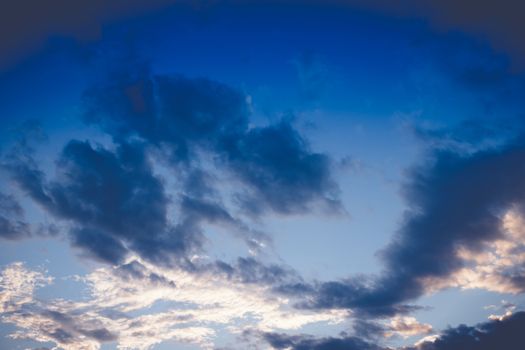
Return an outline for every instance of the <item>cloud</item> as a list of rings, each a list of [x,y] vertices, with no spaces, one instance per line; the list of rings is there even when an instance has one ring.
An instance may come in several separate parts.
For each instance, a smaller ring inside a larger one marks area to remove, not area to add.
[[[331,178],[330,169],[330,160],[326,155],[310,152],[305,141],[293,128],[288,122],[282,121],[278,124],[249,130],[237,143],[233,148],[227,148],[227,156],[231,167],[239,177],[252,191],[248,197],[242,195],[240,199],[244,206],[254,213],[259,213],[267,207],[278,213],[289,214],[311,211],[311,203],[319,202],[329,209],[336,212],[340,210],[341,205],[338,199],[337,187]]]
[[[337,323],[345,321],[347,313],[339,311],[315,312],[294,310],[287,299],[276,297],[268,294],[269,287],[260,286],[233,279],[225,279],[211,270],[199,275],[180,268],[164,268],[144,261],[136,257],[119,266],[99,268],[87,275],[77,278],[87,286],[88,297],[78,301],[59,299],[40,300],[33,295],[38,288],[49,284],[53,281],[43,273],[32,271],[20,263],[9,265],[2,271],[0,282],[1,293],[2,321],[17,326],[16,331],[9,336],[16,339],[30,339],[42,342],[54,342],[57,346],[76,350],[99,349],[102,343],[116,342],[119,349],[134,349],[145,350],[166,340],[193,343],[204,349],[213,348],[216,326],[228,326],[228,331],[238,334],[248,325],[268,332],[275,330],[293,330],[312,323]],[[156,311],[155,305],[163,304],[162,311]]]
[[[273,286],[275,291],[279,291],[279,288],[284,285],[304,283],[301,276],[294,270],[283,265],[273,264],[268,265],[264,264],[252,257],[239,257],[233,265],[222,261],[216,261],[215,264],[210,267],[209,265],[204,265],[204,269],[208,268],[222,274],[227,278],[245,283],[259,283],[268,286]]]
[[[247,118],[248,108],[244,95],[227,86],[207,79],[188,79],[182,76],[153,76],[146,64],[138,64],[121,72],[114,72],[104,81],[87,89],[85,96],[87,111],[85,118],[88,123],[97,123],[117,139],[136,134],[154,145],[166,144],[172,154],[171,160],[175,162],[189,161],[197,146],[215,144],[222,140],[235,135],[247,128]]]
[[[24,212],[22,208],[12,195],[7,195],[0,192],[0,237],[5,239],[14,240],[30,236],[30,228],[28,223],[24,221]]]
[[[472,250],[467,247],[461,247],[457,253],[466,265],[449,276],[441,279],[431,279],[425,282],[429,288],[439,289],[445,287],[458,287],[464,289],[471,289],[478,288],[496,292],[517,294],[525,292],[525,252],[523,224],[522,210],[514,208],[504,214],[502,220],[502,237],[484,244],[480,250]]]
[[[353,323],[353,331],[354,335],[367,340],[377,342],[385,339],[386,338],[397,338],[399,337],[406,338],[418,335],[432,334],[433,328],[430,324],[420,323],[415,317],[397,315],[389,319],[385,319],[380,321],[374,321],[367,319],[356,319]]]
[[[99,322],[95,320],[88,320],[89,316],[71,313],[70,303],[59,301],[46,305],[36,300],[34,294],[37,289],[53,282],[52,278],[48,277],[42,272],[28,270],[22,263],[13,263],[2,270],[0,277],[0,288],[1,292],[0,303],[1,319],[3,323],[17,324],[18,329],[8,336],[14,339],[29,339],[39,342],[52,342],[63,348],[75,350],[98,350],[98,342],[114,340],[114,336]]]
[[[448,278],[462,269],[472,260],[461,254],[467,250],[474,255],[482,251],[487,245],[494,244],[506,239],[502,223],[506,212],[512,208],[521,208],[525,198],[525,189],[523,181],[525,170],[521,165],[525,160],[525,149],[519,139],[506,145],[465,155],[452,150],[435,150],[424,165],[413,168],[403,189],[408,208],[404,215],[401,226],[388,246],[381,251],[380,256],[385,264],[384,272],[378,276],[358,276],[339,281],[322,282],[314,286],[315,292],[308,295],[304,302],[298,304],[299,307],[314,308],[348,308],[365,315],[391,315],[412,311],[414,307],[406,304],[422,295],[437,290],[434,281]],[[514,279],[516,287],[521,281],[522,264],[519,255],[510,265],[488,274],[478,269],[478,277],[497,276],[507,280],[506,287]],[[500,254],[499,266],[509,263],[507,251]],[[483,284],[473,285],[468,287],[495,286],[495,280],[487,281]],[[446,284],[441,287],[451,287]]]
[[[422,342],[411,350],[445,350],[468,349],[479,350],[500,349],[517,350],[522,348],[522,330],[525,325],[525,312],[518,312],[499,320],[494,320],[479,324],[474,327],[464,325],[454,328],[450,328],[446,330],[440,335],[431,341],[426,341]]]
[[[95,148],[88,142],[72,140],[64,148],[57,165],[57,175],[55,179],[48,182],[44,175],[36,166],[30,154],[25,154],[21,157],[11,157],[7,165],[13,179],[31,198],[56,217],[70,222],[72,226],[69,234],[73,245],[82,249],[89,255],[103,261],[114,263],[122,262],[129,250],[138,252],[143,256],[156,261],[184,258],[186,253],[198,245],[200,231],[187,227],[172,226],[168,221],[167,214],[169,200],[164,190],[164,185],[153,173],[142,144],[120,144],[114,152],[100,146]]]
[[[219,178],[209,170],[210,166],[228,178],[236,178],[234,200],[253,216],[269,210],[284,214],[300,213],[311,210],[312,203],[320,203],[338,211],[337,187],[331,178],[329,158],[325,155],[311,152],[307,143],[287,120],[264,127],[248,127],[249,114],[245,95],[225,85],[205,79],[188,79],[181,76],[152,76],[146,66],[131,69],[126,70],[109,79],[106,85],[97,85],[87,91],[85,97],[88,108],[85,121],[99,125],[113,136],[115,144],[113,149],[73,140],[65,146],[57,163],[55,179],[47,179],[34,160],[35,151],[23,137],[10,153],[4,164],[14,180],[31,198],[56,217],[70,224],[69,236],[72,245],[80,249],[83,255],[114,264],[120,264],[131,251],[148,260],[163,264],[181,263],[199,273],[209,266],[227,277],[249,283],[259,283],[275,285],[293,280],[300,281],[295,272],[277,265],[266,266],[253,259],[239,258],[233,265],[218,260],[215,265],[201,264],[191,256],[201,248],[203,224],[225,225],[235,235],[244,239],[253,255],[272,242],[267,235],[252,228],[240,219],[233,216],[223,203],[221,191],[217,190]],[[163,180],[155,175],[150,160],[153,156],[169,165],[168,172],[176,172],[175,190],[168,199]],[[205,163],[210,155],[213,160],[212,164]]]
[[[422,334],[426,334],[431,333],[433,329],[430,324],[423,324],[417,321],[415,317],[401,316],[397,316],[392,318],[389,324],[386,328],[385,336],[390,337],[398,335],[404,338]]]
[[[402,350],[445,350],[468,349],[477,350],[502,349],[517,350],[522,348],[522,331],[525,321],[525,312],[518,312],[500,319],[493,320],[473,326],[460,325],[454,328],[449,328],[438,334],[425,337],[414,346],[391,348],[368,342],[356,336],[350,336],[343,334],[339,337],[316,338],[308,335],[289,335],[281,333],[261,333],[263,340],[275,349],[312,350],[331,349],[329,350],[343,349],[347,350],[358,349],[391,350],[395,349]]]
[[[0,275],[0,280],[2,293],[0,296],[0,305],[2,313],[10,312],[18,307],[19,305],[31,302],[34,290],[51,282],[53,278],[47,277],[42,273],[37,271],[30,271],[26,269],[22,263],[14,263],[3,269]]]
[[[273,349],[307,350],[387,350],[384,348],[367,342],[357,337],[337,337],[315,338],[310,336],[302,335],[292,336],[279,333],[266,333],[262,335],[265,341],[271,345]]]
[[[88,90],[85,96],[88,112],[85,120],[100,126],[118,140],[125,139],[135,135],[161,150],[171,164],[179,169],[197,170],[205,179],[208,175],[203,166],[203,153],[212,157],[215,166],[221,171],[231,174],[241,187],[235,195],[239,204],[252,214],[260,214],[269,211],[286,214],[301,213],[312,209],[313,204],[320,204],[332,210],[340,209],[337,186],[333,180],[330,172],[331,162],[328,156],[311,151],[305,139],[295,130],[290,121],[283,120],[278,123],[259,127],[249,127],[249,108],[246,95],[226,85],[206,79],[190,79],[177,75],[152,75],[146,66],[139,65],[116,75]],[[197,191],[202,195],[204,190],[212,190],[209,182],[197,190],[196,186],[204,184],[194,182],[188,190]]]

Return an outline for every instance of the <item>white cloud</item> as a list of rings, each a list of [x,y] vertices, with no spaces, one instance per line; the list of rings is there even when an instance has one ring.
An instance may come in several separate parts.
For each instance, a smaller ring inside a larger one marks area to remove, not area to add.
[[[485,244],[482,250],[475,250],[464,246],[458,249],[457,253],[466,265],[447,278],[425,280],[425,284],[430,293],[448,287],[455,287],[463,289],[483,289],[494,292],[515,294],[524,292],[523,283],[516,283],[516,279],[525,279],[525,220],[518,210],[514,209],[507,211],[502,220],[502,238]]]
[[[395,335],[399,335],[405,338],[417,335],[424,334],[428,334],[432,332],[433,328],[430,324],[426,324],[418,322],[415,317],[403,316],[394,316],[391,320],[387,328],[388,330],[385,334],[386,337],[390,337]]]
[[[438,338],[439,340],[439,335],[430,335],[425,337],[424,337],[415,343],[414,345],[416,348],[420,347],[426,343],[434,343]]]
[[[16,325],[19,330],[10,336],[45,342],[53,342],[60,348],[75,350],[97,350],[103,342],[116,341],[118,349],[132,349],[145,350],[165,340],[172,340],[197,344],[202,348],[212,348],[216,327],[226,325],[232,333],[239,332],[245,327],[255,327],[264,331],[299,329],[305,325],[317,322],[337,323],[345,320],[348,315],[345,311],[330,310],[323,312],[314,312],[294,309],[288,299],[272,295],[266,287],[255,284],[246,284],[225,279],[220,276],[209,273],[194,274],[175,268],[161,268],[135,258],[131,265],[100,268],[81,278],[89,288],[90,300],[77,302],[58,299],[42,301],[37,300],[34,295],[35,289],[52,281],[42,273],[30,271],[21,263],[10,265],[3,272],[0,282],[3,311],[2,321]]]

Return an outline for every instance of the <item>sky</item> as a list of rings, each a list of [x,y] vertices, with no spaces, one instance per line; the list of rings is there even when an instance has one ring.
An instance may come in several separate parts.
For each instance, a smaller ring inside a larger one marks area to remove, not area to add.
[[[525,311],[525,41],[524,4],[517,0],[419,0],[240,1],[124,0],[101,1],[25,0],[0,5],[0,349],[12,350],[210,350],[455,350],[522,349]]]

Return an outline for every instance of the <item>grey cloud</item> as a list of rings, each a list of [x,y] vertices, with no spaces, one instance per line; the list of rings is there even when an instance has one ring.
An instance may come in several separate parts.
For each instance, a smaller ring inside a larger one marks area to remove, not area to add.
[[[60,344],[69,344],[78,340],[78,336],[84,336],[95,340],[101,343],[116,340],[117,336],[106,329],[102,327],[101,328],[87,329],[78,325],[74,317],[71,316],[59,311],[49,310],[44,310],[41,315],[52,320],[63,328],[56,328],[51,332],[48,335],[54,339]]]
[[[413,311],[416,307],[405,304],[416,299],[426,292],[430,279],[446,278],[465,265],[457,253],[458,248],[465,247],[472,251],[481,251],[486,243],[502,238],[501,215],[518,204],[523,205],[525,198],[525,167],[525,147],[520,139],[503,146],[470,154],[460,154],[450,150],[438,150],[422,165],[413,169],[404,188],[404,195],[409,206],[401,225],[390,244],[379,254],[385,265],[384,272],[378,276],[356,277],[338,281],[318,283],[311,299],[297,306],[312,308],[350,308],[364,315],[380,316]],[[519,284],[523,281],[521,269],[516,266],[511,277]]]
[[[502,320],[498,320],[481,323],[475,326],[469,326],[463,325],[443,331],[437,339],[433,342],[424,342],[421,346],[414,348],[408,350],[458,350],[462,349],[483,350],[495,349],[516,350],[521,349],[523,345],[523,328],[525,325],[525,312],[518,312]]]
[[[87,91],[85,98],[88,110],[86,121],[100,126],[118,140],[125,139],[133,135],[139,136],[164,154],[176,169],[183,167],[189,175],[198,173],[200,179],[210,178],[200,166],[198,151],[203,150],[211,154],[220,169],[230,172],[244,188],[236,195],[241,206],[253,214],[261,214],[268,210],[286,214],[304,212],[311,209],[312,205],[318,203],[332,210],[340,210],[341,205],[338,198],[338,188],[331,176],[329,156],[311,151],[307,142],[294,128],[290,122],[284,120],[276,124],[260,127],[249,128],[249,108],[244,94],[226,85],[205,79],[190,79],[180,76],[152,75],[146,66],[138,66],[119,73],[112,79],[94,86]],[[186,181],[189,191],[214,193],[210,182]]]
[[[169,200],[164,190],[164,185],[153,173],[142,144],[120,144],[115,153],[99,146],[95,148],[88,142],[72,141],[65,146],[57,166],[57,177],[53,181],[47,182],[42,172],[35,167],[30,157],[11,159],[7,166],[15,182],[44,208],[58,218],[69,221],[73,226],[70,232],[72,244],[83,249],[87,254],[107,262],[116,263],[121,262],[129,250],[137,252],[146,258],[160,262],[169,263],[171,259],[184,258],[186,252],[198,246],[200,232],[196,230],[187,232],[169,224],[167,218]]]
[[[476,350],[502,349],[511,350],[517,350],[522,348],[522,331],[525,320],[525,312],[518,312],[501,320],[495,320],[486,322],[473,326],[461,325],[457,327],[451,327],[439,333],[434,341],[426,341],[417,346],[400,347],[394,348],[381,346],[364,340],[358,336],[350,336],[343,334],[339,337],[316,338],[308,335],[290,335],[279,333],[261,333],[260,335],[264,341],[276,349],[311,350],[335,350],[339,349],[350,350],[356,349],[385,350],[457,350],[463,349]]]
[[[309,350],[386,350],[386,348],[367,342],[359,338],[350,336],[340,337],[315,338],[307,335],[298,335],[294,336],[277,333],[264,333],[262,336],[265,341],[275,349]]]
[[[24,211],[20,205],[12,195],[7,195],[0,192],[0,237],[5,239],[14,240],[30,236],[30,227],[28,223],[24,221]]]

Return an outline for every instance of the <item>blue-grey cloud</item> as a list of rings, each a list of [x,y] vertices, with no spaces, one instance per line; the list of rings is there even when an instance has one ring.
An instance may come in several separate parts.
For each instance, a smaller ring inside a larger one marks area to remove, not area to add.
[[[238,184],[234,199],[243,210],[251,215],[260,215],[268,211],[286,214],[307,212],[320,205],[333,210],[341,210],[337,186],[332,178],[329,156],[311,151],[309,145],[288,120],[260,127],[249,127],[249,108],[245,95],[226,85],[205,79],[188,79],[181,76],[154,76],[145,65],[115,73],[106,81],[87,90],[85,97],[87,109],[85,120],[100,127],[112,136],[116,146],[115,150],[72,139],[65,147],[57,163],[56,177],[48,180],[33,158],[33,150],[27,147],[15,147],[6,158],[5,165],[15,182],[34,200],[56,217],[73,225],[69,233],[72,244],[82,249],[86,255],[106,262],[120,263],[130,250],[152,261],[165,262],[172,256],[186,257],[187,253],[200,248],[202,239],[201,224],[205,222],[225,224],[243,235],[251,249],[256,250],[268,239],[264,234],[255,231],[231,214],[224,204],[214,176],[202,166],[199,154],[205,152],[213,156],[214,166],[235,180]],[[169,170],[181,187],[168,199],[163,181],[153,174],[150,157],[155,157],[169,166]],[[172,204],[176,210],[168,221],[168,207]],[[246,276],[243,272],[249,265],[239,264],[239,274]]]
[[[7,195],[0,192],[0,237],[6,239],[14,240],[27,237],[30,235],[30,228],[28,223],[24,219],[24,211],[16,199],[11,195]]]
[[[152,172],[151,166],[145,154],[143,144],[120,144],[115,152],[101,147],[94,147],[88,142],[72,140],[65,147],[57,164],[57,177],[49,182],[31,159],[31,155],[9,159],[6,165],[16,183],[34,200],[57,218],[70,222],[73,227],[70,231],[71,240],[74,245],[83,249],[90,255],[104,261],[115,263],[122,261],[129,250],[134,251],[149,259],[162,260],[169,260],[166,255],[184,257],[184,253],[196,246],[200,236],[200,231],[181,230],[168,224],[167,211],[169,199],[165,192],[163,183]]]
[[[296,271],[289,267],[277,264],[271,264],[267,265],[262,263],[253,257],[239,257],[234,264],[230,264],[223,261],[216,261],[214,265],[210,267],[206,267],[217,271],[217,273],[224,274],[226,278],[247,283],[258,283],[266,285],[271,285],[275,286],[277,292],[281,292],[278,289],[283,285],[299,284],[303,282],[301,277]]]
[[[451,327],[443,331],[432,341],[426,341],[416,346],[400,347],[395,348],[387,347],[363,340],[359,332],[352,336],[343,334],[339,337],[316,338],[308,335],[291,335],[279,333],[260,333],[261,338],[275,349],[312,350],[336,350],[340,349],[349,350],[357,349],[384,350],[390,349],[407,350],[458,350],[462,349],[481,350],[498,349],[517,350],[522,348],[522,330],[525,325],[525,312],[518,312],[501,320],[493,320],[473,326],[461,325],[457,327]]]
[[[60,36],[77,39],[82,41],[99,39],[104,25],[120,20],[140,15],[173,5],[182,3],[182,1],[166,0],[155,0],[146,2],[138,0],[125,1],[119,0],[108,2],[101,0],[70,2],[66,0],[46,0],[45,2],[36,0],[25,0],[21,2],[0,4],[0,71],[11,68],[13,65],[44,48],[50,38]]]
[[[479,324],[475,326],[469,326],[463,325],[445,330],[434,342],[426,342],[416,349],[420,350],[458,350],[462,349],[483,350],[495,349],[518,350],[523,347],[523,330],[525,326],[525,312],[518,312],[501,320],[496,320]]]
[[[295,336],[278,333],[264,333],[262,336],[267,343],[275,349],[309,350],[387,350],[384,348],[379,346],[365,341],[357,337],[350,336],[340,337],[335,337],[317,338],[305,335],[299,335]]]
[[[501,217],[508,209],[523,206],[525,199],[525,166],[525,148],[522,139],[503,146],[470,154],[464,154],[451,150],[437,150],[423,165],[413,168],[403,189],[408,208],[404,215],[401,226],[388,246],[381,251],[380,256],[386,266],[384,272],[377,277],[369,276],[354,277],[344,280],[319,283],[313,297],[298,306],[316,308],[350,308],[367,315],[391,315],[396,313],[413,311],[415,307],[405,304],[415,300],[427,291],[429,281],[447,277],[465,265],[457,253],[459,247],[467,248],[471,251],[480,251],[486,243],[502,237]],[[516,288],[525,291],[518,268],[512,278]]]
[[[74,343],[76,337],[79,335],[101,342],[109,342],[117,339],[117,336],[104,328],[86,329],[78,325],[74,317],[59,311],[49,310],[43,310],[41,313],[42,316],[55,322],[62,328],[56,328],[48,334],[51,338],[55,339],[62,344]]]
[[[197,168],[201,175],[206,173],[199,166],[198,150],[212,153],[219,167],[233,175],[244,188],[237,195],[238,202],[252,214],[260,214],[268,210],[286,214],[309,211],[316,202],[336,211],[340,209],[337,186],[333,180],[330,172],[331,162],[327,155],[311,151],[307,142],[287,120],[261,127],[249,127],[249,108],[245,94],[223,84],[205,79],[190,79],[180,76],[160,76],[151,74],[146,66],[137,66],[123,72],[114,73],[107,81],[94,86],[87,91],[85,97],[88,110],[85,121],[99,125],[118,141],[135,135],[161,150],[174,167]],[[196,182],[192,182],[191,190],[195,191]]]

